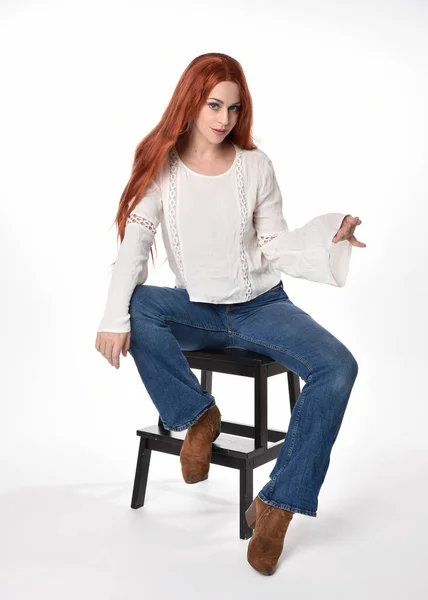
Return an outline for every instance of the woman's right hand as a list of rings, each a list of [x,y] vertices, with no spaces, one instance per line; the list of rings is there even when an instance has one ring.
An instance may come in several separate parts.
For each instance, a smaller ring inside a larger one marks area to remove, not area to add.
[[[120,367],[120,356],[121,350],[124,357],[126,357],[129,348],[131,332],[120,333],[106,332],[98,332],[97,334],[95,346],[98,351],[107,359],[109,363],[117,369]]]

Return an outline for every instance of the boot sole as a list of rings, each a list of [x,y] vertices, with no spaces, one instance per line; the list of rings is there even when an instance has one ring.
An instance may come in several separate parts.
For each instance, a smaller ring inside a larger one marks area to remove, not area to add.
[[[199,483],[197,482],[203,481],[207,479],[208,479],[208,473],[206,476],[201,479],[200,479],[193,481],[185,480],[185,483],[190,484]]]

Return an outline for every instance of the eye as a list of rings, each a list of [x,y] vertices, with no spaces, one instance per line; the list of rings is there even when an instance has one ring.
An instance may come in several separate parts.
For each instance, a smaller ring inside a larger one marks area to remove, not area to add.
[[[207,104],[209,105],[207,106],[214,107],[212,106],[218,107],[219,105],[219,104],[215,102],[211,102]],[[229,108],[236,109],[232,112],[238,112],[240,108],[240,107],[235,105]],[[217,110],[217,108],[216,108],[212,110]]]

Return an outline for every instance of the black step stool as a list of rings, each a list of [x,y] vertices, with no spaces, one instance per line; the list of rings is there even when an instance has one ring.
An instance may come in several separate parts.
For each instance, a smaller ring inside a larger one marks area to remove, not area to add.
[[[292,413],[300,391],[299,376],[276,361],[264,355],[234,347],[221,350],[183,351],[191,369],[201,369],[201,385],[208,393],[212,393],[212,372],[225,373],[254,378],[255,387],[254,426],[222,420],[220,435],[213,444],[211,463],[238,469],[240,473],[240,492],[239,525],[241,539],[249,539],[254,531],[246,523],[245,512],[253,500],[253,469],[277,458],[284,441],[287,432],[267,428],[267,407],[268,377],[287,372],[290,407]],[[179,432],[166,430],[159,416],[158,424],[137,430],[140,441],[132,498],[131,507],[137,509],[144,505],[151,453],[154,450],[179,456],[187,430]]]

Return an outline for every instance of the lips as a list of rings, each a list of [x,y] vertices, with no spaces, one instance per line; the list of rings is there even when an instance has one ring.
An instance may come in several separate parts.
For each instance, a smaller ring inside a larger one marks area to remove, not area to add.
[[[219,133],[225,133],[226,131],[227,130],[223,130],[212,128],[213,130]]]

